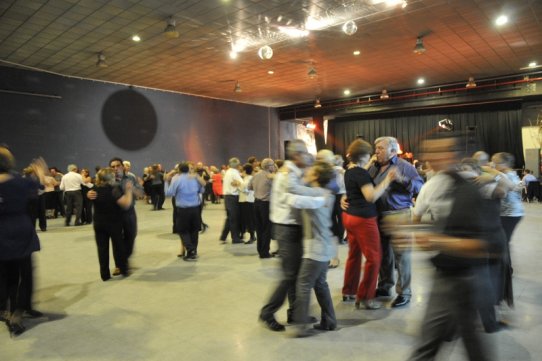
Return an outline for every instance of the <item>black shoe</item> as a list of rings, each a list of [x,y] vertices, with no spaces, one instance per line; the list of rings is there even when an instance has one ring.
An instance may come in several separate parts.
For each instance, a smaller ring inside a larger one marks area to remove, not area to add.
[[[272,256],[270,255],[260,255],[259,258],[262,259],[272,258]]]
[[[192,252],[190,252],[185,256],[184,255],[183,260],[186,261],[193,261],[197,260],[198,257],[196,253]]]
[[[398,295],[393,301],[391,305],[391,307],[395,308],[404,306],[410,303],[410,297],[408,296]]]
[[[255,242],[257,240],[255,239],[250,239],[247,241],[243,243],[247,244],[251,244]]]
[[[232,241],[232,244],[244,244],[244,242],[240,240],[241,241]]]
[[[391,295],[389,291],[380,289],[377,289],[376,292],[375,297],[390,297]]]
[[[320,323],[317,323],[313,325],[313,328],[320,331],[332,331],[336,330],[337,327],[335,326],[324,325]]]
[[[206,231],[209,227],[208,225],[203,223],[200,231],[201,234],[205,233]]]
[[[26,318],[39,318],[44,316],[45,315],[41,312],[36,310],[30,309],[31,310],[27,310],[23,311],[23,317]]]
[[[264,319],[260,317],[259,320],[263,323],[265,327],[272,331],[277,332],[285,331],[285,326],[277,322],[276,319],[273,318],[269,319]]]
[[[43,232],[46,232],[48,230],[45,228],[41,228],[39,229]]]
[[[313,323],[317,323],[318,321],[318,319],[316,317],[312,316],[308,316],[306,323],[312,324]],[[293,319],[293,317],[289,316],[287,318],[287,323],[289,324],[293,324],[295,323]]]
[[[20,335],[27,329],[20,323],[12,323],[8,321],[8,323],[7,323],[10,334],[16,336]]]
[[[84,224],[81,222],[75,222],[74,226],[81,226]]]

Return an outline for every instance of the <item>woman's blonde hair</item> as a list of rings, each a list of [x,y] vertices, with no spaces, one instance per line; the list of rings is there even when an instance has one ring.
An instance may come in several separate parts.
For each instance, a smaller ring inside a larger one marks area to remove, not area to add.
[[[115,182],[115,172],[112,168],[108,167],[100,169],[96,175],[96,186],[113,185]]]

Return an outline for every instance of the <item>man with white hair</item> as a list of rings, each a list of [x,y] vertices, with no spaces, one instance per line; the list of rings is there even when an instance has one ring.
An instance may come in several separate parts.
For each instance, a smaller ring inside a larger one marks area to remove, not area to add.
[[[399,148],[397,138],[386,136],[375,139],[375,156],[371,159],[372,164],[368,171],[375,184],[379,184],[384,180],[391,169],[395,168],[399,177],[390,184],[386,191],[378,200],[376,204],[380,219],[388,215],[401,215],[410,216],[410,209],[413,204],[412,199],[421,189],[423,181],[414,167],[408,162],[398,157],[397,153]],[[384,233],[379,226],[382,246],[382,260],[376,297],[389,297],[391,288],[395,285],[397,296],[392,302],[391,307],[399,307],[407,305],[411,298],[411,251],[406,248],[402,250],[397,249],[392,246],[390,235]],[[398,279],[396,283],[394,272],[396,268],[398,273]]]
[[[82,226],[81,218],[83,201],[81,187],[84,183],[82,176],[78,172],[78,167],[74,164],[70,164],[67,168],[68,172],[62,177],[60,185],[60,190],[65,192],[66,210],[66,215],[65,226],[70,226],[72,214],[75,208],[75,226]]]
[[[223,190],[226,212],[227,215],[222,233],[219,240],[225,245],[228,234],[231,232],[232,244],[242,244],[243,242],[240,238],[240,218],[239,195],[239,188],[242,184],[243,180],[238,169],[240,164],[239,158],[234,157],[229,160],[229,167],[224,176],[223,181]]]
[[[264,158],[261,163],[261,169],[250,181],[248,188],[254,190],[255,202],[255,211],[257,242],[257,248],[260,258],[270,258],[271,222],[269,218],[270,212],[270,201],[271,189],[275,171],[275,164],[273,160],[269,158]]]

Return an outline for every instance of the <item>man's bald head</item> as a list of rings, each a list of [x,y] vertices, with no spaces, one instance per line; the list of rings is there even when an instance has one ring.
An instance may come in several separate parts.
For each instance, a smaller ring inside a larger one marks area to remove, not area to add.
[[[477,161],[479,166],[484,166],[488,164],[489,160],[489,156],[486,152],[482,151],[478,151],[473,154],[472,158],[476,160]]]

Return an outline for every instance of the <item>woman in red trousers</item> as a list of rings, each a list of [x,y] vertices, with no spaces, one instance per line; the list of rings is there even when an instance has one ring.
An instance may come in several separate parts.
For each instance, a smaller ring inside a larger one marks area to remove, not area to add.
[[[363,140],[357,139],[348,146],[348,156],[350,163],[349,168],[344,175],[348,207],[343,213],[343,223],[347,231],[347,237],[349,245],[349,251],[346,263],[343,290],[343,301],[355,300],[356,308],[377,309],[381,307],[380,303],[374,300],[381,259],[381,247],[377,219],[377,210],[374,202],[383,194],[395,177],[396,173],[394,167],[388,170],[386,178],[376,188],[367,170],[371,162],[372,146]],[[366,261],[361,284],[360,279],[362,255],[365,255]]]

